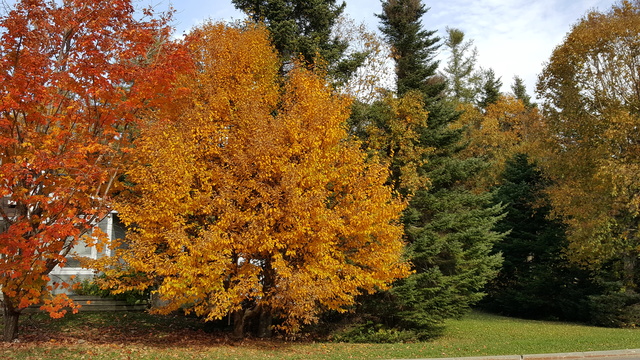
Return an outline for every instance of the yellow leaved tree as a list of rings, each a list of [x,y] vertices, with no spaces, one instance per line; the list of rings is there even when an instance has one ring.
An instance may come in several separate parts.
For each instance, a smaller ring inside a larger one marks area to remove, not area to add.
[[[575,25],[562,44],[555,49],[539,80],[537,91],[543,102],[544,121],[536,128],[537,140],[532,152],[544,171],[554,184],[547,190],[555,213],[568,224],[569,256],[575,261],[595,267],[614,262],[619,272],[618,278],[627,292],[640,292],[637,263],[640,256],[640,89],[638,80],[640,75],[640,1],[622,1],[607,12],[590,12]]]
[[[348,138],[344,124],[349,114],[350,99],[334,94],[322,77],[302,67],[296,67],[283,78],[279,71],[278,57],[269,43],[267,30],[257,25],[230,26],[221,24],[206,24],[195,30],[187,39],[194,58],[196,72],[184,76],[177,86],[187,91],[169,107],[148,114],[148,127],[142,130],[131,157],[126,180],[130,187],[124,192],[118,209],[123,220],[131,229],[125,248],[119,250],[118,260],[105,269],[109,286],[118,286],[119,291],[154,288],[160,301],[155,311],[166,313],[182,308],[211,320],[230,316],[234,321],[235,335],[242,336],[249,319],[255,319],[260,337],[268,335],[273,325],[292,334],[313,321],[324,310],[343,311],[354,302],[358,294],[386,288],[391,282],[408,274],[408,266],[401,257],[403,251],[402,228],[398,221],[405,204],[393,199],[391,188],[384,185],[389,171],[374,161],[368,162],[358,143]]]
[[[367,148],[377,154],[390,170],[390,175],[388,183],[392,185],[396,194],[408,199],[418,190],[428,188],[429,180],[421,168],[426,162],[428,155],[432,154],[434,149],[423,144],[422,136],[427,126],[428,112],[425,108],[422,94],[416,91],[410,91],[398,98],[388,94],[381,100],[369,107],[369,113],[362,116]]]
[[[482,176],[473,180],[482,189],[486,189],[496,185],[505,168],[506,162],[518,153],[523,153],[527,151],[530,129],[540,122],[540,115],[537,108],[533,107],[528,108],[522,101],[512,96],[500,96],[497,102],[488,105],[484,112],[471,104],[467,103],[459,104],[457,109],[462,112],[457,122],[453,124],[454,128],[464,127],[465,131],[465,139],[469,145],[459,154],[463,157],[478,157],[487,161],[488,165],[483,172]]]

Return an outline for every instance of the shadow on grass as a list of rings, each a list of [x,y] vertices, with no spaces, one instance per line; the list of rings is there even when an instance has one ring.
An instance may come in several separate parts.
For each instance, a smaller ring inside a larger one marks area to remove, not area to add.
[[[198,318],[181,315],[154,315],[143,312],[82,312],[77,314],[68,314],[61,319],[52,319],[48,315],[40,313],[23,315],[20,319],[19,339],[22,344],[32,343],[93,344],[140,345],[159,348],[178,347],[208,347],[217,345],[240,346],[246,346],[265,349],[286,348],[291,344],[278,339],[269,340],[249,338],[238,340],[231,339],[229,333],[222,322],[216,323],[206,323]]]

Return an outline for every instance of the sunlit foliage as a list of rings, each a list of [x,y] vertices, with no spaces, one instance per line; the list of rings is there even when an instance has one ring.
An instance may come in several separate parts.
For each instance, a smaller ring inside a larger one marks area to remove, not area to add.
[[[496,103],[489,104],[484,111],[468,103],[457,105],[462,115],[451,127],[464,129],[467,146],[459,155],[463,157],[477,157],[486,160],[488,165],[482,173],[481,177],[472,179],[480,188],[485,190],[497,184],[501,175],[505,168],[506,161],[515,155],[526,151],[527,141],[530,137],[530,128],[536,125],[540,120],[540,115],[536,108],[527,108],[522,101],[510,96],[501,96]]]
[[[2,288],[5,319],[5,341],[17,337],[17,321],[21,310],[30,305],[39,304],[53,316],[62,316],[66,311],[63,307],[73,305],[65,295],[51,296],[54,286],[47,284],[50,272],[57,266],[64,266],[72,248],[107,212],[107,199],[114,179],[118,173],[118,159],[129,139],[127,130],[138,121],[137,112],[161,103],[172,72],[172,44],[167,42],[170,30],[167,24],[168,18],[153,20],[151,11],[145,11],[143,20],[134,18],[134,10],[130,1],[116,0],[93,2],[74,0],[60,2],[37,0],[24,0],[16,3],[0,18],[0,85],[0,198],[4,199],[0,212],[0,284]],[[85,237],[87,244],[99,246],[101,239]]]
[[[377,102],[368,108],[368,114],[364,114],[367,122],[366,127],[366,145],[369,150],[374,152],[391,171],[389,182],[400,196],[409,197],[417,190],[428,187],[429,181],[421,167],[426,161],[427,155],[434,150],[423,145],[421,136],[427,125],[428,113],[424,108],[423,96],[418,92],[410,92],[401,98],[397,98],[389,94],[381,101]]]
[[[368,162],[358,143],[348,139],[344,124],[349,114],[350,99],[334,94],[322,77],[300,66],[292,69],[284,79],[279,72],[278,56],[270,44],[267,30],[259,26],[228,27],[221,24],[207,24],[195,30],[187,39],[197,65],[197,71],[184,77],[179,84],[190,93],[147,120],[153,125],[142,132],[126,175],[130,192],[119,207],[122,218],[132,229],[127,248],[118,253],[124,267],[108,270],[108,275],[145,274],[138,277],[120,277],[120,290],[156,286],[161,305],[156,311],[166,313],[182,308],[211,320],[229,316],[234,319],[236,335],[242,335],[246,320],[254,316],[260,319],[259,336],[267,335],[273,318],[278,328],[294,333],[315,320],[325,310],[345,311],[359,293],[387,288],[390,282],[408,274],[408,266],[402,262],[402,228],[397,219],[405,205],[392,198],[391,188],[383,185],[389,172],[376,161]],[[158,120],[168,116],[168,124]]]
[[[555,213],[563,218],[568,225],[571,258],[585,264],[596,265],[608,260],[620,261],[620,277],[628,291],[636,288],[636,262],[638,257],[640,212],[640,90],[638,86],[640,51],[640,3],[626,1],[614,6],[607,13],[590,12],[575,25],[562,44],[556,48],[539,81],[538,92],[543,100],[544,122],[538,129],[536,155],[539,163],[554,182],[549,193]]]

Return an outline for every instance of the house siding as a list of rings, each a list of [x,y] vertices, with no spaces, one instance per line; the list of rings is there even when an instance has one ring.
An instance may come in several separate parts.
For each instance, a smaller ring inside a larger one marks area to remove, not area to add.
[[[99,253],[95,247],[87,248],[82,241],[74,247],[75,253],[73,250],[67,258],[67,264],[63,267],[57,267],[52,270],[50,277],[52,283],[61,283],[63,282],[71,284],[77,282],[81,282],[93,278],[96,274],[94,270],[81,267],[78,260],[74,258],[76,254],[80,256],[85,256],[94,259],[113,255],[113,249],[106,247]],[[103,219],[98,223],[96,227],[106,234],[110,241],[117,239],[123,239],[125,235],[125,227],[119,219],[116,212],[112,211]],[[70,289],[57,288],[53,293],[73,293]]]

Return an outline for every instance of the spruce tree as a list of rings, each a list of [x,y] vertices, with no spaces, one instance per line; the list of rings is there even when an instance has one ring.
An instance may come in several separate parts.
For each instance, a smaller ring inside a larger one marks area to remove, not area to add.
[[[396,66],[395,70],[397,78],[397,93],[399,97],[411,90],[417,90],[425,94],[427,99],[440,95],[444,88],[444,81],[432,81],[438,67],[438,62],[435,57],[440,46],[440,38],[435,36],[436,30],[428,31],[423,29],[421,18],[428,10],[420,0],[388,0],[382,2],[382,14],[375,14],[381,21],[380,29],[385,39],[391,47]]]
[[[541,318],[584,321],[589,319],[589,296],[597,294],[602,291],[591,279],[591,273],[568,262],[563,255],[568,243],[565,234],[565,226],[558,220],[549,220],[550,209],[544,198],[543,192],[546,182],[540,172],[525,154],[518,154],[508,161],[502,177],[502,181],[495,193],[494,202],[506,205],[507,214],[497,225],[496,229],[508,233],[502,241],[495,246],[495,253],[502,253],[504,260],[503,266],[499,274],[487,287],[488,296],[482,301],[482,306],[488,310],[506,315],[530,318]]]
[[[333,0],[231,0],[235,7],[243,11],[255,22],[264,22],[271,32],[272,42],[285,61],[285,65],[291,61],[300,57],[309,65],[318,66],[327,66],[330,75],[336,83],[341,83],[347,80],[364,61],[366,57],[361,53],[355,53],[348,56],[343,56],[349,45],[346,41],[342,41],[332,34],[332,30],[344,10],[346,3]]]
[[[514,78],[514,82],[511,87],[513,93],[517,99],[518,99],[529,109],[536,107],[536,104],[531,102],[531,96],[527,92],[524,82],[517,74]]]
[[[433,108],[437,110],[429,113],[428,127],[423,135],[423,141],[434,149],[421,169],[429,180],[429,185],[415,193],[405,213],[404,223],[408,244],[408,254],[416,272],[408,278],[398,282],[391,292],[396,296],[399,307],[399,325],[405,328],[418,329],[426,336],[434,335],[445,319],[463,315],[484,296],[483,286],[496,275],[502,260],[500,254],[492,252],[493,246],[500,241],[503,235],[493,229],[504,213],[501,204],[492,204],[492,194],[475,192],[470,185],[472,178],[488,165],[484,160],[477,158],[461,158],[458,153],[464,148],[462,132],[449,128],[450,122],[455,120],[458,114],[445,101],[439,101]]]
[[[491,253],[492,247],[503,236],[492,229],[502,214],[502,206],[491,204],[491,194],[476,194],[467,184],[486,165],[481,159],[473,158],[464,159],[456,155],[464,148],[461,129],[452,129],[449,125],[460,116],[451,103],[443,97],[444,83],[436,74],[438,63],[432,58],[439,38],[434,37],[435,32],[423,30],[420,19],[426,10],[419,0],[390,0],[383,3],[382,25],[381,29],[394,49],[398,85],[397,96],[401,97],[418,92],[423,96],[428,115],[427,126],[420,128],[420,146],[430,149],[418,171],[430,180],[414,192],[403,220],[408,243],[407,254],[414,266],[415,273],[407,278],[397,282],[389,292],[377,294],[375,300],[365,302],[364,311],[373,321],[415,332],[419,338],[433,336],[447,318],[461,316],[482,297],[481,291],[486,282],[495,276],[501,261],[500,255]],[[420,49],[417,56],[407,49]],[[385,117],[379,117],[374,120],[380,122]]]
[[[481,96],[480,100],[478,105],[485,110],[490,104],[497,102],[500,97],[501,93],[502,82],[500,77],[497,78],[493,69],[485,70],[483,83],[480,96]]]

